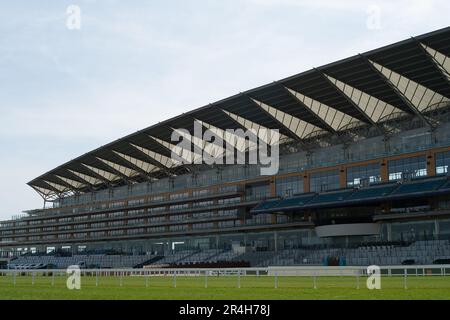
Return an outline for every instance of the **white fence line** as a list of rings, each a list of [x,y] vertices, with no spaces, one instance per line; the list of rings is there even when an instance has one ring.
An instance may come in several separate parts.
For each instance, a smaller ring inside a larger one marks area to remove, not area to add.
[[[81,276],[113,276],[113,277],[126,276],[222,276],[236,275],[243,276],[271,276],[326,277],[363,276],[367,275],[367,267],[361,266],[348,266],[336,267],[314,266],[271,266],[264,268],[197,268],[193,269],[187,268],[167,268],[125,269],[80,269]],[[450,276],[450,265],[411,265],[409,266],[380,266],[381,275],[394,276]],[[66,269],[8,269],[6,270],[0,270],[0,275],[26,275],[30,276],[43,274],[48,275],[52,274],[61,275],[67,275]]]
[[[361,266],[338,266],[334,267],[316,266],[274,266],[272,267],[268,267],[268,275],[293,276],[348,276],[367,275],[367,267]],[[382,275],[394,276],[415,275],[439,275],[443,276],[450,275],[450,265],[406,265],[404,266],[394,265],[392,266],[379,266]]]

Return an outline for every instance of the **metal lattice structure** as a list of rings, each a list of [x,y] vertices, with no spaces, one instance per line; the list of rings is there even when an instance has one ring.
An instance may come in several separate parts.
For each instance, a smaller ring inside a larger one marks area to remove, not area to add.
[[[200,156],[200,151],[208,152],[213,156],[221,156],[221,150],[206,148],[204,142],[190,139],[195,151],[180,149],[171,142],[171,133],[179,128],[187,129],[193,135],[195,122],[200,123],[203,128],[222,132],[228,129],[279,129],[285,150],[308,150],[338,143],[346,143],[379,134],[387,136],[404,129],[405,122],[408,127],[429,126],[431,131],[441,121],[448,121],[450,98],[450,27],[442,29],[307,71],[293,76],[216,102],[149,127],[94,150],[64,164],[27,183],[46,200],[64,197],[122,185],[155,180],[187,173],[193,170],[192,166],[177,164],[171,161],[171,151],[183,157],[193,159]]]

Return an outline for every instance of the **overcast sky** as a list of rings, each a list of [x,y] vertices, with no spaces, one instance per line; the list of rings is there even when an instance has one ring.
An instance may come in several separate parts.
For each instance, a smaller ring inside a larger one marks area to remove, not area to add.
[[[362,52],[447,26],[450,0],[390,1],[218,0],[142,1],[134,0],[10,1],[0,0],[0,219],[10,218],[24,210],[42,207],[43,201],[26,183],[32,179],[73,158],[125,135],[181,113],[248,89]],[[77,5],[81,10],[80,30],[67,28],[67,7]]]

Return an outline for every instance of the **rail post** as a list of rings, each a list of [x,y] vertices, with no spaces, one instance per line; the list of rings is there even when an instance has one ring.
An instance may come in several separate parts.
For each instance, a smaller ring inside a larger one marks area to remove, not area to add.
[[[359,290],[360,288],[360,269],[357,269],[356,279],[357,285],[356,289]]]
[[[404,288],[405,290],[409,289],[407,287],[407,270],[405,267],[404,272]]]
[[[238,288],[241,288],[241,270],[239,270],[238,273],[238,279],[237,277],[238,284]]]
[[[313,273],[313,288],[316,289],[317,289],[317,278],[316,280],[317,276],[317,273],[315,273],[317,272]]]

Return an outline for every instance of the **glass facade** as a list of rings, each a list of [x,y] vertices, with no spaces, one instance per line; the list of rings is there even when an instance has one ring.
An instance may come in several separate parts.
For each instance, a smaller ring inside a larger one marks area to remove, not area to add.
[[[288,197],[298,193],[302,193],[304,188],[303,187],[303,177],[296,176],[294,177],[290,177],[277,179],[276,182],[276,192],[277,196],[284,197]]]
[[[362,161],[404,153],[425,150],[435,147],[448,146],[450,142],[450,124],[444,123],[435,130],[435,139],[428,139],[428,128],[422,128],[396,133],[386,142],[381,135],[352,143],[346,149],[339,145],[315,150],[309,154],[301,150],[292,153],[280,155],[280,173],[296,172],[357,161]],[[97,201],[110,200],[164,192],[170,192],[197,187],[255,178],[261,175],[259,165],[245,166],[235,165],[223,167],[219,169],[212,169],[203,171],[194,176],[190,174],[181,175],[172,179],[164,178],[157,181],[140,183],[131,186],[115,187],[111,193],[109,189],[70,197],[58,200],[54,205],[57,207],[91,203]],[[392,171],[391,180],[396,180],[396,177],[401,176],[401,171]],[[423,175],[427,167],[424,166],[419,174]]]
[[[450,163],[450,150],[449,152],[445,152],[439,153],[436,154],[436,160],[435,158],[436,164],[436,174],[439,175],[448,175],[449,170],[448,170]]]
[[[262,185],[256,185],[248,186],[246,189],[246,198],[249,199],[264,199],[268,197],[270,197],[270,185],[268,184],[264,184]]]
[[[410,241],[429,240],[433,240],[436,235],[435,225],[435,221],[420,221],[416,222],[396,223],[392,223],[391,227],[392,233],[392,241]]]
[[[427,169],[426,156],[420,156],[416,157],[406,158],[401,159],[388,161],[389,181],[394,181],[409,177],[413,178],[425,176],[427,175]]]
[[[376,163],[363,166],[358,166],[347,168],[347,186],[350,187],[361,185],[378,183],[381,182],[381,172],[379,163]]]
[[[313,173],[310,176],[310,192],[320,192],[329,190],[338,189],[340,185],[339,182],[339,170],[331,170],[329,171]]]

